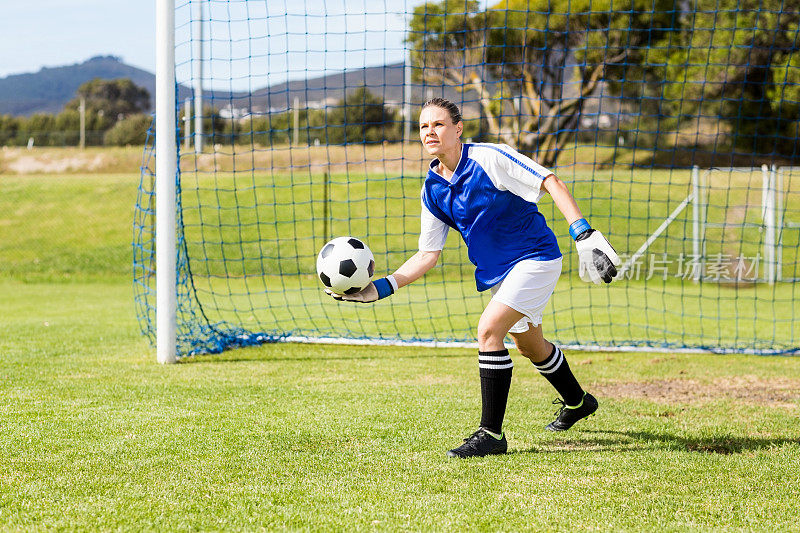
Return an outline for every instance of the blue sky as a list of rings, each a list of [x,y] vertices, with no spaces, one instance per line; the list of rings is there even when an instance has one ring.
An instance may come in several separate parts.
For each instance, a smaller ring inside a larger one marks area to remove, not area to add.
[[[269,83],[352,68],[402,61],[404,56],[403,43],[406,15],[420,0],[213,0],[203,0],[203,6],[211,8],[213,42],[206,47],[207,62],[206,75],[213,71],[214,80],[231,77],[239,88],[268,79]],[[52,67],[78,63],[96,55],[116,55],[127,63],[153,72],[155,68],[155,0],[42,0],[24,1],[3,0],[0,19],[0,76],[37,71],[44,66]],[[177,43],[188,38],[187,20],[192,8],[188,0],[176,0]],[[178,45],[178,77],[183,75],[180,64],[189,60],[189,47]],[[234,37],[235,46],[229,46],[226,32]],[[251,38],[242,39],[249,31]]]
[[[153,71],[155,62],[154,27],[155,0],[35,0],[29,1],[3,0],[0,10],[0,77],[13,74],[38,71],[42,66],[58,66],[81,62],[95,55],[118,55],[129,64]]]
[[[240,90],[271,85],[290,79],[313,78],[343,70],[401,62],[406,56],[403,42],[407,26],[408,13],[420,0],[216,0],[192,4],[179,0],[176,12],[176,76],[179,82],[186,83],[192,76],[194,54],[189,42],[197,27],[190,23],[197,5],[203,6],[206,23],[204,30],[204,78],[208,80],[206,86]]]

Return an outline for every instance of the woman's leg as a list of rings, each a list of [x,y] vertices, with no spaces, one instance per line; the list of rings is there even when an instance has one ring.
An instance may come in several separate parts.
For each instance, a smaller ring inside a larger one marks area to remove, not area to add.
[[[481,384],[482,406],[480,428],[460,446],[447,452],[448,456],[462,458],[506,453],[507,449],[507,442],[501,430],[510,387],[513,365],[508,352],[504,345],[504,339],[509,330],[523,315],[511,308],[495,301],[490,302],[479,320],[478,329],[479,359],[479,372]]]
[[[480,351],[493,351],[505,349],[504,340],[510,329],[514,324],[524,317],[523,314],[502,303],[491,300],[485,309],[480,318],[478,325],[477,338]]]
[[[526,332],[510,334],[514,340],[521,354],[531,360],[536,368],[553,386],[559,392],[567,406],[575,406],[582,402],[584,391],[574,376],[561,350],[547,340],[543,338],[541,325],[534,327],[530,327]]]
[[[550,356],[555,346],[543,337],[541,325],[535,326],[531,325],[527,331],[520,333],[509,333],[515,343],[520,354],[529,359],[532,363],[537,364],[542,362]]]
[[[502,425],[506,408],[512,375],[513,363],[504,344],[504,340],[510,328],[523,317],[521,313],[501,303],[494,301],[490,301],[479,320],[477,337],[479,346],[479,371],[481,383],[482,399],[482,413],[480,426],[496,434],[502,434]]]
[[[510,333],[516,344],[521,354],[531,360],[535,367],[551,384],[563,398],[564,405],[558,414],[558,418],[546,428],[555,431],[562,431],[570,427],[579,420],[593,413],[597,408],[597,401],[592,395],[585,393],[572,372],[562,351],[550,342],[543,338],[541,326],[535,326],[522,333]]]

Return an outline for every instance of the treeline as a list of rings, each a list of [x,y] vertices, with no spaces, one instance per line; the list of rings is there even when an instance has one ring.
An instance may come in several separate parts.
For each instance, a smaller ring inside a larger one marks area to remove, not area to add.
[[[206,107],[203,112],[203,135],[213,144],[253,144],[264,146],[275,144],[336,144],[397,142],[403,140],[404,126],[400,110],[387,106],[381,97],[362,87],[351,92],[334,104],[320,109],[304,109],[267,113],[253,113],[243,118],[222,115],[216,107]],[[77,146],[80,141],[80,101],[85,103],[85,142],[87,146],[118,146],[144,144],[153,117],[145,112],[149,104],[149,91],[133,84],[129,79],[107,80],[95,79],[79,87],[75,98],[58,114],[35,114],[29,117],[0,116],[0,146],[26,146],[32,138],[34,146]],[[465,134],[477,135],[477,121],[466,125]],[[181,113],[179,118],[181,142],[185,140],[184,117]],[[299,124],[295,133],[295,118]]]
[[[337,144],[393,142],[401,141],[403,137],[403,123],[401,113],[385,104],[382,98],[362,87],[353,91],[333,105],[320,109],[303,109],[272,113],[254,113],[245,118],[223,118],[214,110],[206,110],[203,115],[214,117],[205,121],[205,128],[215,144],[256,144],[264,146],[289,143],[310,144]],[[298,121],[297,140],[294,127],[295,113]]]
[[[149,108],[150,93],[145,89],[137,86],[129,79],[104,80],[94,79],[80,86],[74,98],[57,114],[35,114],[29,117],[16,117],[8,115],[0,115],[0,146],[25,146],[31,141],[37,146],[67,146],[79,144],[81,131],[81,101],[84,106],[86,144],[90,146],[144,144],[151,117],[146,112]]]
[[[226,144],[270,146],[274,144],[331,145],[354,144],[370,144],[402,141],[404,136],[404,120],[400,110],[387,105],[381,97],[371,92],[365,87],[360,87],[332,105],[321,109],[303,109],[269,113],[254,113],[245,118],[222,118],[216,109],[205,109],[204,132],[211,136],[213,144]],[[464,120],[464,139],[481,140],[489,127],[478,118]],[[417,132],[412,123],[411,136],[415,140]],[[294,125],[296,115],[298,126],[296,133]]]
[[[404,134],[404,120],[400,110],[387,106],[382,98],[361,86],[333,105],[320,109],[301,109],[297,111],[298,128],[296,140],[294,125],[295,111],[261,114],[255,113],[244,119],[220,119],[218,114],[214,112],[213,133],[215,143],[255,144],[263,146],[292,143],[313,145],[318,144],[338,145],[356,143],[370,144],[402,141]],[[477,139],[481,136],[480,119],[465,120],[464,137]],[[417,135],[416,128],[412,126],[411,132],[412,140]],[[212,121],[206,120],[207,128],[211,126]]]
[[[34,146],[77,146],[80,141],[80,116],[77,110],[65,110],[57,114],[35,114],[29,117],[15,117],[8,115],[0,115],[0,146],[26,146],[32,138]],[[86,146],[121,146],[145,143],[146,133],[151,122],[151,116],[146,114],[134,114],[115,121],[110,121],[103,115],[87,112],[86,117]]]

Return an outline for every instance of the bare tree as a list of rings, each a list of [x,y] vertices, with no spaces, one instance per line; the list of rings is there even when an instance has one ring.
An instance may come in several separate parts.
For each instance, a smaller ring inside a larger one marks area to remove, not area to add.
[[[675,4],[672,0],[630,0],[611,3],[588,0],[509,0],[494,8],[480,10],[477,1],[444,0],[419,6],[412,17],[409,40],[412,47],[412,61],[424,83],[449,85],[463,92],[474,91],[492,136],[532,156],[545,166],[553,166],[564,147],[574,138],[586,101],[603,81],[610,81],[610,89],[620,91],[625,75],[644,78],[647,74],[641,66],[647,45],[653,46],[664,40],[673,27]]]

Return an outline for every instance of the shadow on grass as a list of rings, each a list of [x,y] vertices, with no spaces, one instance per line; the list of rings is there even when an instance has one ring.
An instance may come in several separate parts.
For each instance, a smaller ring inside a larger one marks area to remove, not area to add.
[[[510,453],[556,453],[580,451],[641,451],[654,448],[665,450],[693,452],[726,455],[762,450],[789,444],[800,445],[800,438],[790,438],[748,437],[725,435],[709,437],[696,437],[644,431],[584,430],[583,435],[589,434],[588,438],[576,435],[575,438],[563,439],[535,446],[526,450],[519,450]]]

